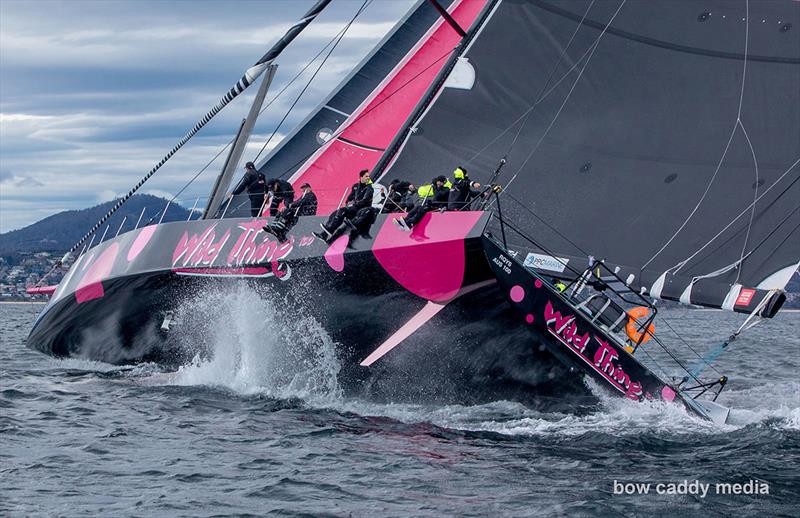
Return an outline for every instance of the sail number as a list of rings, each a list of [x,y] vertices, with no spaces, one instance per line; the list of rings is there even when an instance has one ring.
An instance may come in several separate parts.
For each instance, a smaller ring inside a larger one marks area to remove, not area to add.
[[[498,266],[507,274],[511,274],[511,260],[504,256],[500,255],[500,256],[493,258],[493,262]]]

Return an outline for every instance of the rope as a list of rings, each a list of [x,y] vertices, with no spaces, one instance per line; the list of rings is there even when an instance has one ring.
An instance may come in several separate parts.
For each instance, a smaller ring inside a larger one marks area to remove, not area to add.
[[[359,15],[371,4],[373,0],[364,0],[361,6],[356,13],[339,34],[334,44],[307,82],[294,101],[285,113],[280,121],[257,154],[253,161],[255,163],[265,150],[287,118],[293,110],[300,99],[307,90],[319,72],[338,45],[342,40],[347,31],[351,26]]]
[[[753,159],[755,171],[754,196],[754,200],[747,229],[738,264],[740,266],[743,262],[753,223],[756,210],[756,202],[758,198],[759,182],[759,168],[757,159],[754,148],[747,132],[740,120],[739,124],[746,139]],[[742,269],[739,267],[736,278],[734,282],[738,283],[741,275]]]
[[[740,125],[747,66],[747,59],[749,40],[749,25],[750,21],[749,12],[749,0],[746,0],[746,19],[745,44],[741,87],[736,120],[730,134],[729,138],[722,155],[719,160],[712,176],[708,183],[704,192],[697,204],[677,230],[668,240],[642,267],[642,269],[646,268],[655,258],[663,252],[685,227],[697,211],[705,199],[720,170],[726,156],[729,150],[737,129]]]

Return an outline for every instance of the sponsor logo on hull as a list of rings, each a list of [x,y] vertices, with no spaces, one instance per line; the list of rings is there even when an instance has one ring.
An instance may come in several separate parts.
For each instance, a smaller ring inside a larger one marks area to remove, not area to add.
[[[569,259],[534,253],[528,253],[523,264],[526,267],[547,270],[562,273],[565,269]]]

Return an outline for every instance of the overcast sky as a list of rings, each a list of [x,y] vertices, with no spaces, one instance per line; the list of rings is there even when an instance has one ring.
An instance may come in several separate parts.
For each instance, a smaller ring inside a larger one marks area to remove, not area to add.
[[[126,193],[242,75],[312,4],[314,0],[178,0],[166,1],[118,0],[64,1],[0,0],[0,233],[19,228],[60,210],[88,207]],[[413,4],[413,0],[374,0],[351,28],[280,131],[283,135],[323,98]],[[162,168],[140,191],[165,196],[176,191],[229,141],[248,109],[256,88],[252,88],[223,111]],[[267,102],[349,21],[364,0],[335,0],[278,59],[279,68]],[[244,159],[253,158],[315,69],[314,65],[261,116]],[[223,162],[224,154],[180,198],[190,206],[196,196],[206,195]]]

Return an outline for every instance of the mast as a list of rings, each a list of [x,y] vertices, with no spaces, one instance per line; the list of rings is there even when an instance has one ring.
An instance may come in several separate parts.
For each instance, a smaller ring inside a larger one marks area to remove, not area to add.
[[[440,15],[462,38],[466,36],[466,33],[463,29],[452,17],[438,2],[437,0],[428,0],[434,7]]]
[[[228,157],[210,195],[206,208],[203,214],[203,219],[213,218],[217,213],[227,191],[229,185],[243,154],[248,141],[250,137],[264,100],[277,68],[277,64],[271,64],[256,95],[247,117],[241,126]]]

